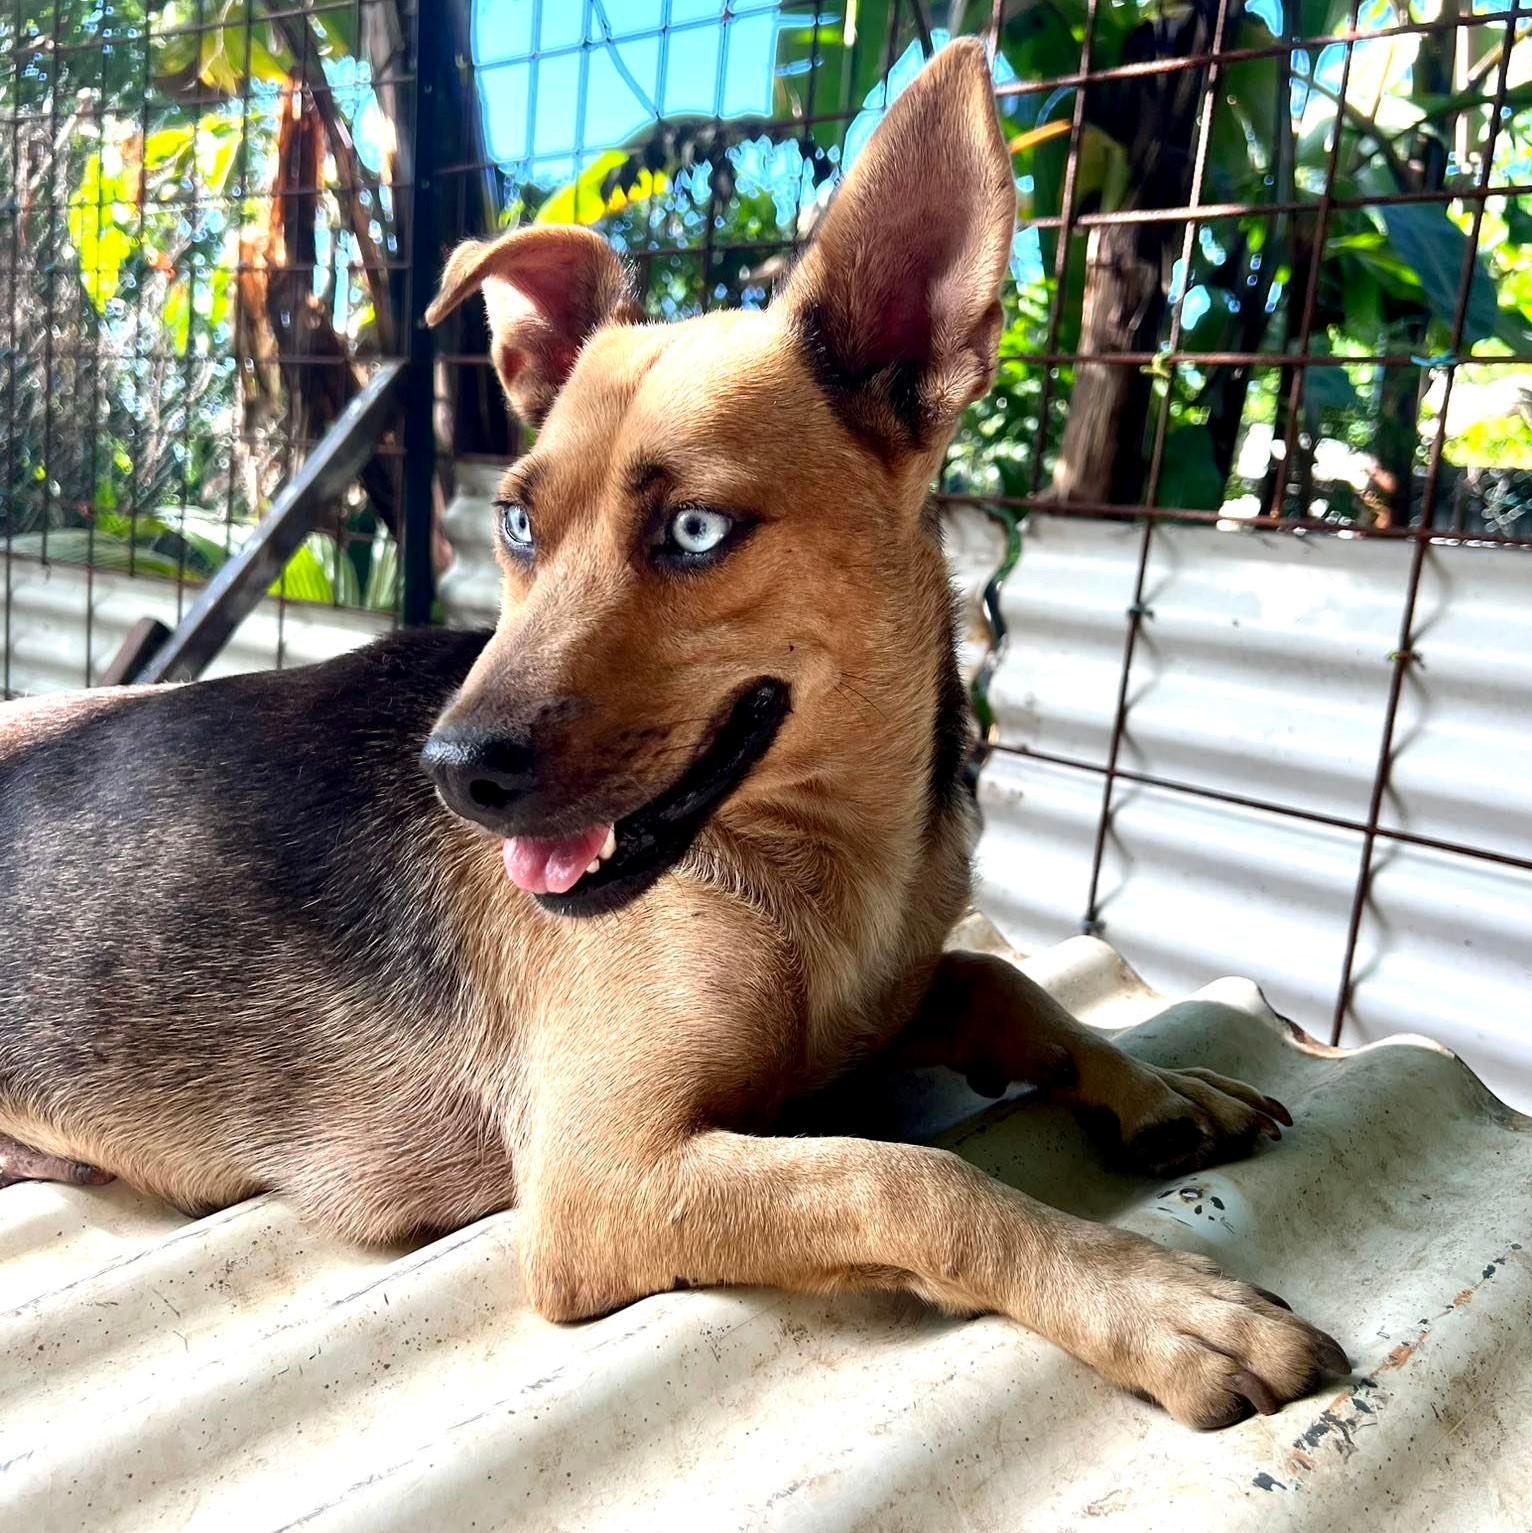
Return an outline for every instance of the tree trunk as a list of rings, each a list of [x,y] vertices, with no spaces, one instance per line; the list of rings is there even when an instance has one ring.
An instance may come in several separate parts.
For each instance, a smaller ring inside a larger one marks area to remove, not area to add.
[[[1139,368],[1086,361],[1079,364],[1050,493],[1056,499],[1137,506],[1143,495],[1146,426],[1152,395],[1151,381]],[[1207,73],[1203,68],[1129,77],[1095,89],[1087,100],[1086,119],[1126,149],[1130,208],[1148,209],[1184,206],[1191,194],[1192,148]],[[1156,350],[1166,307],[1165,286],[1184,231],[1174,222],[1093,228],[1088,245],[1079,352],[1086,357],[1112,352]],[[1207,51],[1213,32],[1214,0],[1194,0],[1188,10],[1142,23],[1124,42],[1123,64],[1137,64],[1194,56]],[[1237,26],[1241,8],[1237,0],[1229,8],[1229,27]]]
[[[1413,523],[1417,487],[1416,460],[1422,438],[1419,421],[1421,398],[1427,374],[1413,366],[1385,370],[1376,452],[1379,463],[1377,477],[1389,497],[1389,524],[1402,527]],[[1423,35],[1414,68],[1414,92],[1421,97],[1450,96],[1459,88],[1456,73],[1458,30],[1444,25],[1460,16],[1460,0],[1445,0],[1440,10],[1444,30]],[[1408,161],[1410,183],[1399,189],[1441,191],[1447,183],[1447,146],[1457,132],[1456,120],[1441,124],[1442,139],[1422,131],[1416,135]],[[1422,302],[1415,313],[1399,319],[1403,347],[1413,355],[1425,351],[1430,323],[1430,309]],[[1434,520],[1436,507],[1422,508],[1422,520]]]
[[[1081,503],[1131,503],[1140,492],[1144,470],[1143,427],[1151,397],[1151,381],[1140,367],[1082,360],[1077,366],[1065,432],[1052,482],[1051,497]],[[1158,236],[1156,226],[1114,225],[1094,228],[1089,238],[1079,348],[1082,357],[1103,353],[1153,349],[1165,307],[1159,258],[1145,258],[1140,235],[1146,229]]]
[[[1273,214],[1266,226],[1266,240],[1261,253],[1259,277],[1253,287],[1239,286],[1240,318],[1233,349],[1249,353],[1259,352],[1272,322],[1266,308],[1284,249],[1292,243],[1290,214]],[[1226,484],[1232,471],[1251,380],[1251,369],[1243,366],[1217,369],[1202,397],[1209,410],[1208,427],[1213,440],[1214,465]],[[1271,130],[1271,177],[1273,197],[1279,205],[1294,201],[1295,166],[1297,149],[1291,106],[1291,54],[1279,59]],[[1283,42],[1295,47],[1299,33],[1297,6],[1285,6]],[[1242,271],[1248,256],[1248,239],[1234,268]]]
[[[1295,482],[1304,487],[1312,484],[1311,461],[1312,445],[1302,427],[1301,412],[1297,428],[1292,427],[1292,390],[1296,368],[1286,364],[1278,369],[1270,462],[1260,495],[1262,513],[1278,517],[1285,515],[1289,489]],[[1306,213],[1294,217],[1291,274],[1283,306],[1283,334],[1281,352],[1285,356],[1296,349],[1300,321],[1310,285],[1317,277],[1313,264],[1322,258],[1315,244],[1316,218]],[[1302,495],[1297,503],[1303,515],[1308,509],[1307,495]],[[1293,439],[1291,460],[1285,453],[1290,430]],[[1278,443],[1284,447],[1280,457],[1276,450]]]

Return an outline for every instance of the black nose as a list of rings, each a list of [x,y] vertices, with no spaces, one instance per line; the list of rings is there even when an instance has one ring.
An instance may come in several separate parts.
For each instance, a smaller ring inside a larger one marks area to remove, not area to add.
[[[420,759],[447,804],[457,814],[506,835],[519,800],[532,786],[533,754],[529,739],[470,727],[449,725],[438,729],[428,739]]]

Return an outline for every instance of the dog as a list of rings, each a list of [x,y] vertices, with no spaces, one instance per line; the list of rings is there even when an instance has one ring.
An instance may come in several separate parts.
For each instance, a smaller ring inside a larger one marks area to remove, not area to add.
[[[5,707],[0,743],[0,1175],[90,1181],[117,1176],[194,1214],[275,1189],[312,1221],[360,1242],[422,1237],[516,1204],[525,1295],[545,1317],[572,1322],[681,1285],[907,1290],[953,1313],[1004,1313],[1198,1428],[1274,1410],[1348,1364],[1334,1339],[1203,1259],[1048,1208],[935,1147],[768,1133],[788,1105],[882,1051],[953,1067],[993,1092],[1020,1080],[1102,1122],[1125,1162],[1158,1175],[1245,1153],[1291,1117],[1246,1083],[1134,1061],[995,956],[943,950],[968,901],[977,816],[964,770],[970,735],[955,658],[953,598],[927,490],[962,411],[992,384],[1017,204],[984,51],[971,39],[946,46],[888,111],[769,308],[645,324],[622,263],[593,231],[537,226],[453,252],[430,321],[483,293],[498,377],[536,442],[505,474],[496,503],[504,610],[494,633],[407,632],[313,668],[170,687],[105,690]]]

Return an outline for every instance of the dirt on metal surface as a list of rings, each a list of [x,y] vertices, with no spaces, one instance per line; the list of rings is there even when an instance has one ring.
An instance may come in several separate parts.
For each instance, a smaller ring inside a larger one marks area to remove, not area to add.
[[[1112,1388],[1065,1354],[997,1317],[955,1322],[902,1297],[797,1298],[763,1290],[705,1290],[657,1296],[590,1325],[556,1328],[525,1308],[515,1265],[516,1214],[501,1215],[414,1251],[365,1251],[320,1240],[269,1197],[191,1222],[125,1190],[22,1185],[0,1193],[0,1519],[17,1530],[219,1528],[225,1530],[651,1529],[866,1529],[889,1533],[1133,1530],[1519,1529],[1532,1502],[1532,1122],[1504,1107],[1445,1049],[1407,1038],[1348,1053],[1319,1045],[1271,1012],[1252,983],[1229,979],[1167,1006],[1104,944],[1081,937],[1028,966],[1091,1021],[1134,1028],[1123,1040],[1143,1057],[1245,1075],[1289,1103],[1298,1126],[1252,1161],[1158,1184],[1102,1171],[1066,1114],[1018,1100],[990,1106],[950,1079],[907,1082],[895,1093],[909,1133],[949,1124],[944,1140],[986,1171],[1058,1204],[1212,1256],[1236,1274],[1274,1289],[1348,1346],[1357,1370],[1347,1385],[1219,1434],[1196,1435]]]

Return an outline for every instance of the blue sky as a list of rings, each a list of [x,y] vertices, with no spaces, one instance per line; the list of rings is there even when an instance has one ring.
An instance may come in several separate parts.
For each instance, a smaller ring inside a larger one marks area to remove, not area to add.
[[[659,115],[770,116],[778,33],[783,21],[777,5],[764,0],[735,5],[729,26],[721,25],[719,0],[671,0],[669,32],[657,35],[663,15],[661,0],[590,0],[591,40],[613,37],[617,47],[580,47],[586,12],[585,0],[543,0],[537,62],[532,62],[534,0],[476,0],[472,43],[491,157],[506,166],[535,160],[538,181],[562,179],[571,172],[576,149],[598,150],[620,144]],[[800,20],[806,12],[789,7],[788,15]]]
[[[490,156],[519,175],[546,185],[573,177],[579,147],[589,155],[629,140],[657,115],[773,116],[779,32],[785,24],[801,25],[815,15],[812,8],[761,0],[733,5],[729,26],[721,25],[719,0],[670,0],[670,29],[661,37],[662,0],[591,0],[591,39],[616,45],[582,48],[583,0],[543,0],[540,38],[533,38],[534,0],[476,0],[473,48]],[[798,198],[815,194],[795,143],[771,144],[763,141],[743,143],[731,152],[742,191],[769,190],[786,224]],[[880,87],[846,128],[843,160],[848,166],[871,133],[886,104]],[[888,100],[904,90],[924,62],[920,47],[912,42],[890,70]],[[1021,231],[1015,256],[1018,276],[1040,273],[1040,249],[1035,231]],[[1015,74],[1002,58],[996,78],[1011,81]],[[933,42],[944,46],[948,34],[934,27]],[[537,93],[530,95],[535,70]]]

